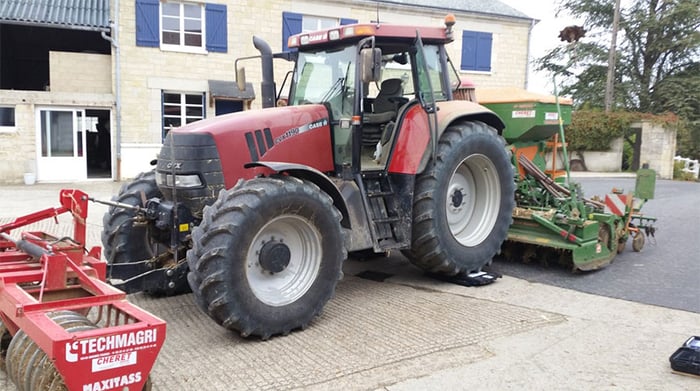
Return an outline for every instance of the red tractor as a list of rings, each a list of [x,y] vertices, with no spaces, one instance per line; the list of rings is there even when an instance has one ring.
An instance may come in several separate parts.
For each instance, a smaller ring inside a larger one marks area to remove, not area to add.
[[[506,237],[514,204],[514,171],[502,137],[503,123],[493,112],[473,102],[452,99],[460,80],[444,48],[452,40],[454,17],[449,16],[444,27],[420,27],[383,24],[354,24],[289,37],[291,52],[272,54],[267,44],[255,36],[252,41],[261,54],[263,78],[261,94],[264,108],[210,118],[169,131],[153,169],[124,185],[104,219],[103,245],[113,278],[126,291],[144,290],[156,294],[174,294],[191,289],[199,306],[219,324],[244,336],[256,335],[264,339],[306,327],[332,297],[348,253],[401,251],[413,264],[429,272],[449,276],[479,271],[497,252]],[[286,105],[278,108],[273,73],[273,57],[294,61]]]

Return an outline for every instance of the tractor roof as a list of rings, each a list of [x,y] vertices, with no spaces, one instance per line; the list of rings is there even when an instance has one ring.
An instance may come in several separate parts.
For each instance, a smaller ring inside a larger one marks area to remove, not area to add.
[[[383,24],[355,24],[338,26],[333,28],[298,34],[289,37],[288,42],[288,47],[293,48],[298,48],[320,46],[339,43],[345,41],[355,41],[361,38],[373,36],[379,38],[403,40],[415,40],[417,31],[419,31],[422,41],[432,43],[448,43],[453,41],[451,27],[454,23],[454,16],[450,15],[446,18],[447,27],[432,27],[405,25]]]

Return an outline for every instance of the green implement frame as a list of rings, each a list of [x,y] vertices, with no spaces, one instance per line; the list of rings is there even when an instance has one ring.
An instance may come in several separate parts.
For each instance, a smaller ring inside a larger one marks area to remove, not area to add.
[[[644,234],[653,234],[655,218],[641,215],[640,210],[646,201],[653,198],[655,185],[655,172],[646,168],[638,172],[635,192],[625,197],[624,212],[613,213],[606,209],[606,203],[596,198],[586,200],[579,185],[570,181],[564,129],[571,119],[571,104],[560,105],[558,97],[539,97],[528,93],[524,100],[498,98],[494,103],[480,102],[499,114],[506,124],[503,135],[510,144],[516,175],[516,207],[513,213],[513,219],[503,251],[507,258],[529,261],[536,260],[543,263],[562,263],[576,270],[588,271],[607,266],[624,247],[628,237],[633,237],[633,249],[638,252],[644,244]],[[557,171],[553,162],[551,170],[546,171],[548,149],[553,148],[552,155],[556,157],[558,147],[562,147],[564,171]]]

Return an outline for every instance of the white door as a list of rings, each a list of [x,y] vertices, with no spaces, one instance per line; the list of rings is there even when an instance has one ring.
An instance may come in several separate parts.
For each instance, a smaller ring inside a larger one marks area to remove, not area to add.
[[[37,112],[37,179],[41,181],[51,181],[55,182],[87,180],[86,152],[85,145],[86,134],[85,111],[80,109],[39,108]]]

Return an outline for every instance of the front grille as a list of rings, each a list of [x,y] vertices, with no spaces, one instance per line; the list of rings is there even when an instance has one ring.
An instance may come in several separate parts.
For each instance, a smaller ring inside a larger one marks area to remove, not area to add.
[[[170,201],[174,201],[173,197],[177,198],[177,201],[185,205],[196,218],[201,218],[204,206],[212,204],[216,199],[220,190],[224,189],[224,179],[218,150],[213,138],[209,134],[197,133],[182,133],[170,132],[166,138],[159,154],[156,169],[157,173],[184,175],[198,174],[203,186],[196,188],[176,188],[173,193],[173,187],[165,184],[159,185],[165,199]]]

